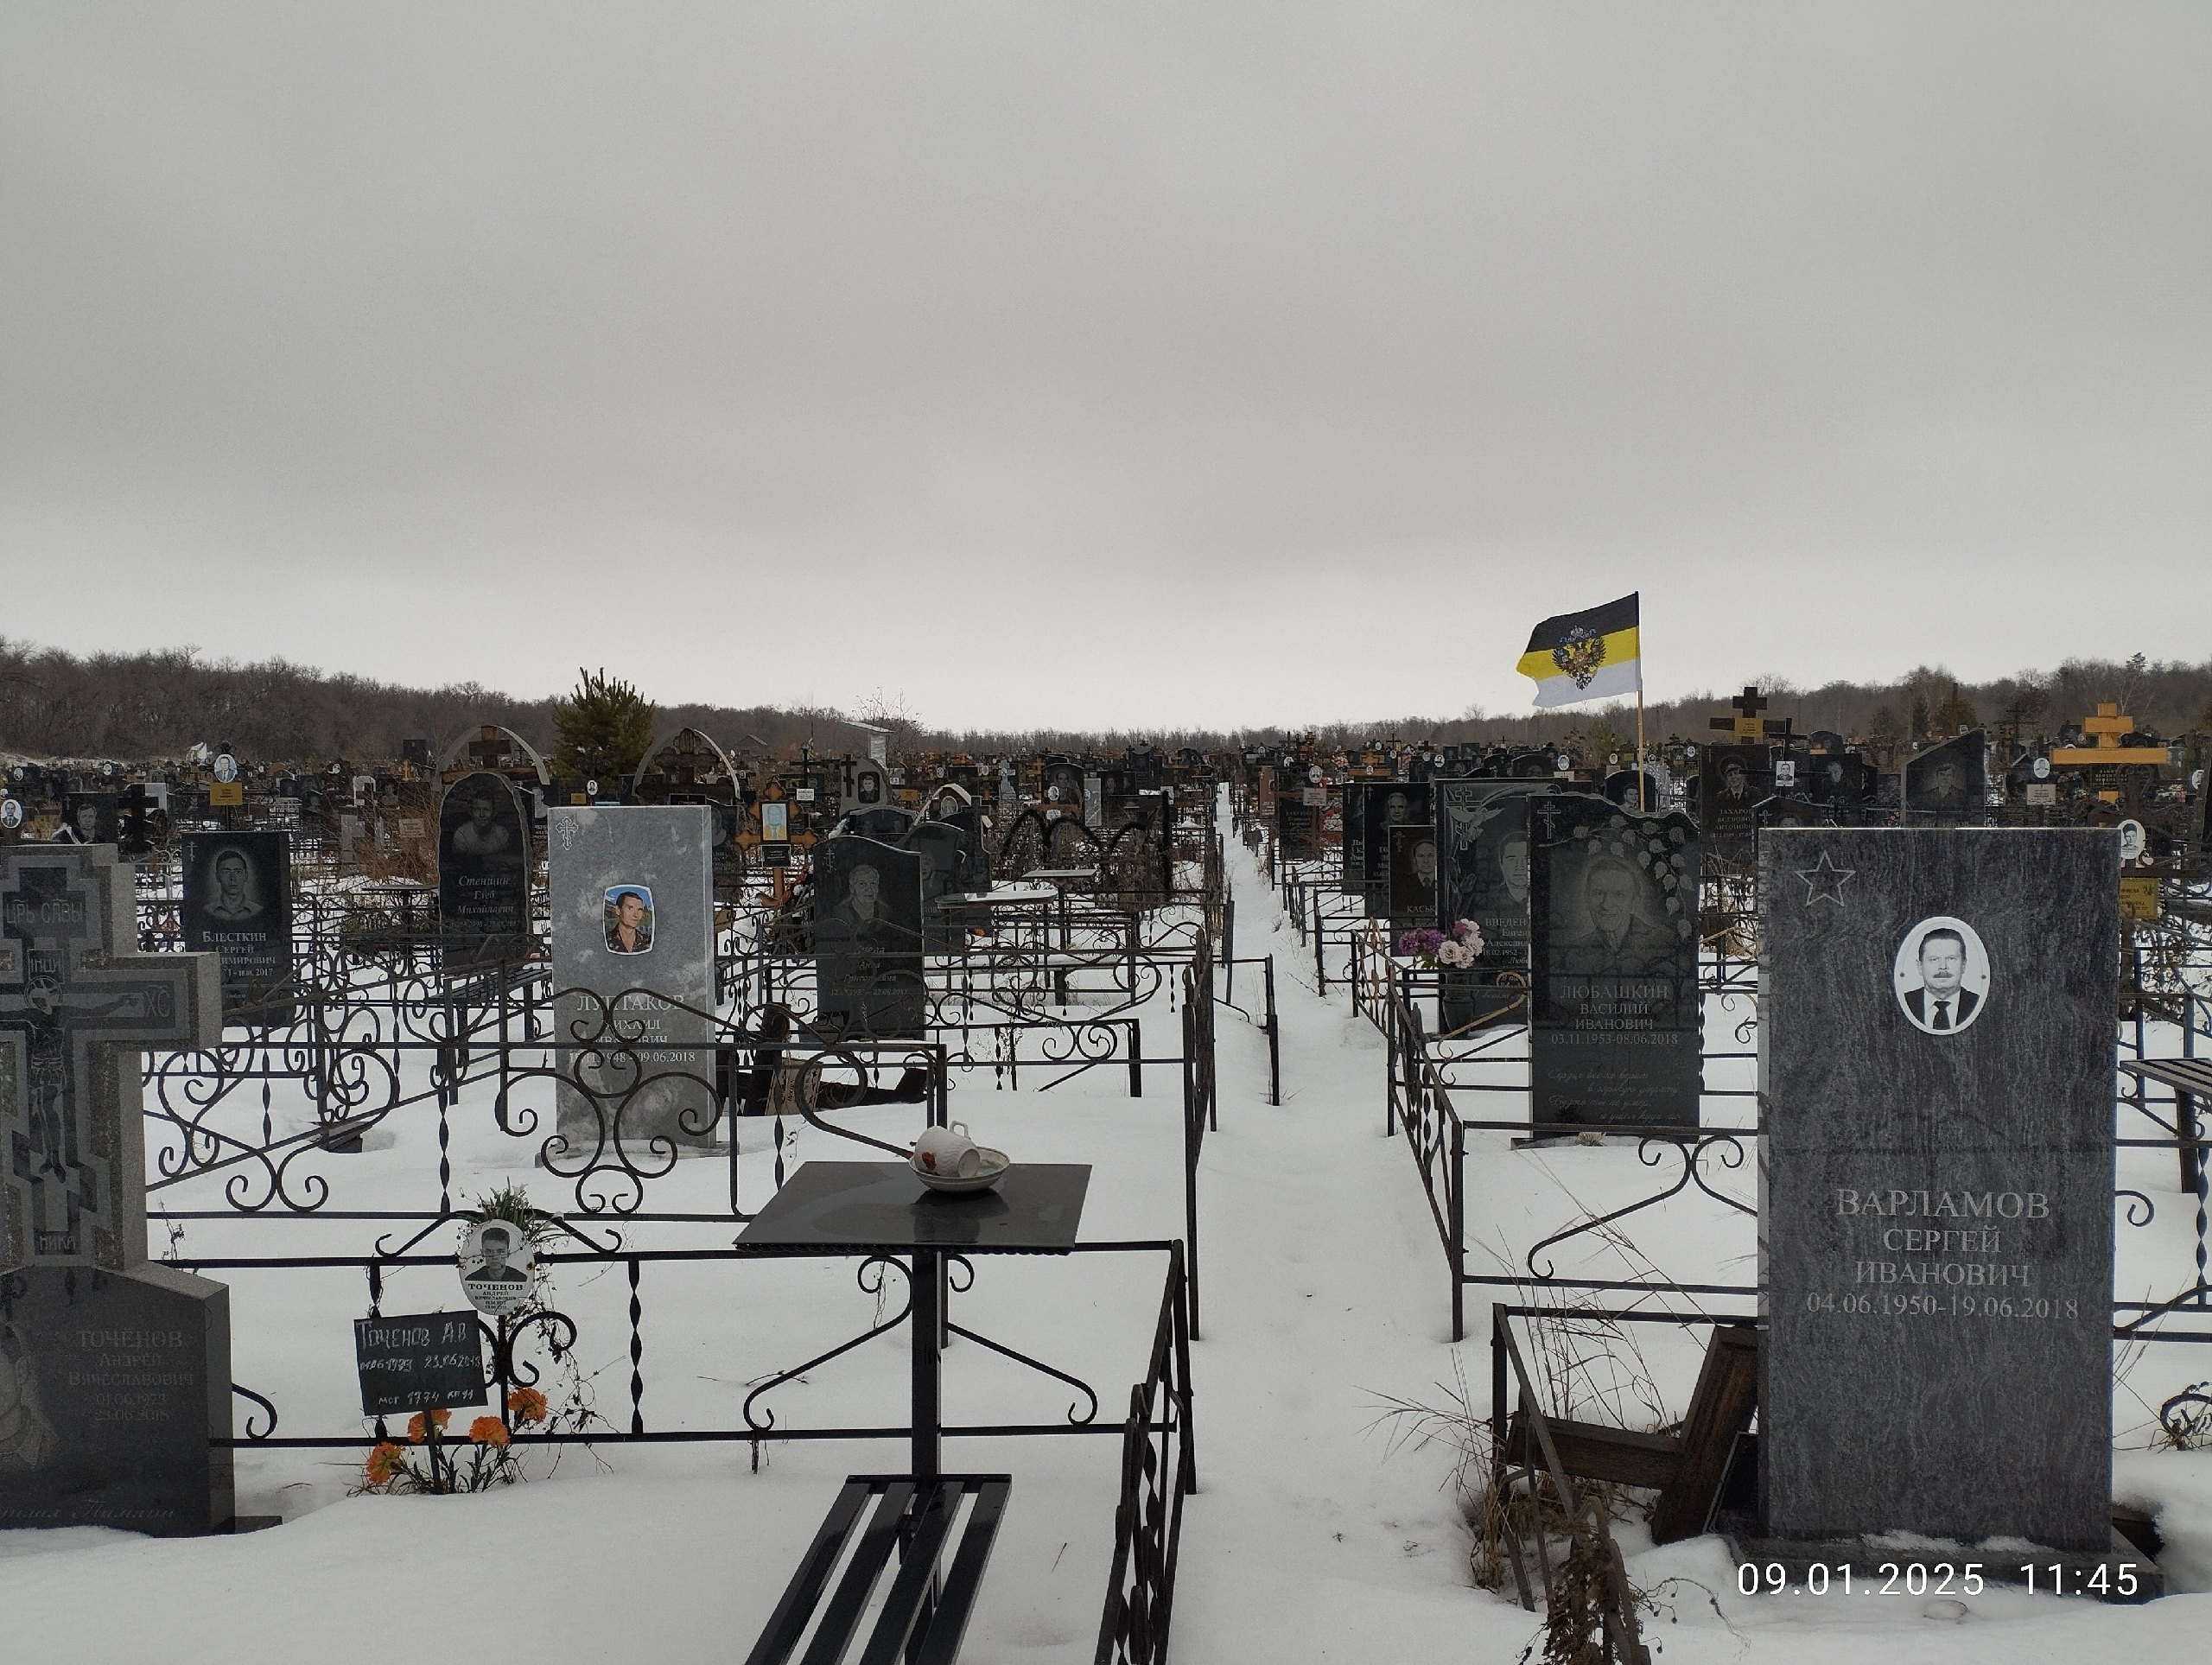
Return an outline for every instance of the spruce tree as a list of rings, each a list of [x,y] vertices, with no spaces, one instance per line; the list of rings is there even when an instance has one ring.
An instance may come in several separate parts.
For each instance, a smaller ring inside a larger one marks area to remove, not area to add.
[[[585,778],[603,774],[627,774],[641,763],[652,740],[654,708],[634,687],[601,670],[594,674],[580,669],[578,687],[555,711],[556,750],[554,768],[565,778]]]

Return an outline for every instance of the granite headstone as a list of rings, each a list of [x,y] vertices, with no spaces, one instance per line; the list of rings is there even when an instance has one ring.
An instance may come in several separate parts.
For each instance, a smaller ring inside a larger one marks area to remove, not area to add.
[[[1451,780],[1435,784],[1446,916],[1452,920],[1466,919],[1480,927],[1484,944],[1479,963],[1484,983],[1503,990],[1482,1007],[1494,1022],[1525,1022],[1529,942],[1530,839],[1528,805],[1532,798],[1554,792],[1549,783],[1502,780]]]
[[[170,1536],[226,1530],[233,1520],[233,1490],[232,1434],[228,1290],[221,1284],[147,1261],[140,1052],[215,1045],[220,1037],[220,969],[212,955],[137,953],[132,869],[98,846],[74,849],[15,847],[0,852],[0,1151],[10,1154],[0,1168],[0,1528],[100,1525]]]
[[[1761,846],[1760,1071],[1766,1131],[1760,1162],[1760,1257],[1765,1323],[1758,1452],[1765,1533],[1775,1539],[1828,1543],[1891,1532],[1976,1544],[2010,1561],[2025,1544],[2099,1555],[2110,1546],[2117,839],[2097,829],[1777,829]]]
[[[1433,829],[1429,784],[1394,780],[1370,782],[1363,800],[1363,867],[1367,916],[1377,917],[1393,915],[1393,829],[1407,826]],[[1430,901],[1427,911],[1433,914],[1435,903]]]
[[[560,1036],[601,1045],[563,1049],[558,1125],[572,1152],[607,1152],[617,1137],[636,1160],[655,1138],[699,1148],[715,1143],[717,1109],[713,1090],[716,1038],[711,811],[706,805],[557,806],[549,812],[548,879],[556,1020]]]
[[[226,1019],[255,1026],[289,1024],[294,1015],[289,834],[279,830],[241,830],[226,832],[188,831],[181,838],[183,879],[181,921],[188,950],[218,954],[222,967],[222,1002]]]
[[[1769,750],[1764,745],[1723,744],[1707,747],[1700,759],[1698,817],[1701,836],[1714,852],[1732,861],[1749,861],[1754,854],[1758,805],[1770,796]]]
[[[1640,816],[1595,797],[1577,794],[1536,800],[1530,804],[1532,956],[1531,1060],[1533,1120],[1540,1123],[1697,1127],[1702,1080],[1697,930],[1701,857],[1696,826],[1679,812]]]
[[[1925,825],[1957,825],[1984,819],[1987,773],[1987,749],[1984,733],[1977,729],[1929,748],[1906,760],[1903,772],[1903,804],[1910,822]]]
[[[506,777],[487,771],[466,775],[448,786],[441,808],[438,852],[441,935],[447,969],[513,962],[524,956],[531,948],[530,840],[521,799]]]
[[[813,867],[818,1013],[825,1026],[835,1033],[880,1039],[918,1038],[923,1033],[927,995],[923,977],[922,855],[913,849],[899,849],[858,836],[842,836],[825,841],[814,852]]]

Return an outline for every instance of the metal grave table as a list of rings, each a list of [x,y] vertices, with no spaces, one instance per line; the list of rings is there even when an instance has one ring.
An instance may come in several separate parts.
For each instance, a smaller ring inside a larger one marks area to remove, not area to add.
[[[963,1194],[933,1192],[904,1163],[813,1160],[803,1163],[738,1237],[739,1248],[764,1254],[861,1255],[887,1261],[904,1256],[911,1288],[912,1475],[918,1482],[933,1480],[942,1472],[941,1348],[944,1332],[944,1280],[946,1254],[1065,1254],[1075,1243],[1091,1169],[1089,1164],[1014,1164],[991,1190]]]

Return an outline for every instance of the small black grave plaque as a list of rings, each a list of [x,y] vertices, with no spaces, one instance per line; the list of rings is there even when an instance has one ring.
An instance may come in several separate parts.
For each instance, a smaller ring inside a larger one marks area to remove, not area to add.
[[[474,1312],[440,1312],[426,1314],[365,1319],[355,1320],[357,1364],[364,1414],[371,1416],[486,1404],[487,1395],[480,1323]]]

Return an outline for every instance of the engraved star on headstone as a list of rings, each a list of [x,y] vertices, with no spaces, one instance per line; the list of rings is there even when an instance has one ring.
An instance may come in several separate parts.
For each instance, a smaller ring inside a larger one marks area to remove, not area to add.
[[[1840,868],[1834,863],[1830,853],[1823,849],[1814,869],[1796,870],[1796,875],[1808,884],[1806,905],[1808,908],[1821,899],[1827,899],[1841,906],[1843,886],[1854,875],[1856,869]]]

